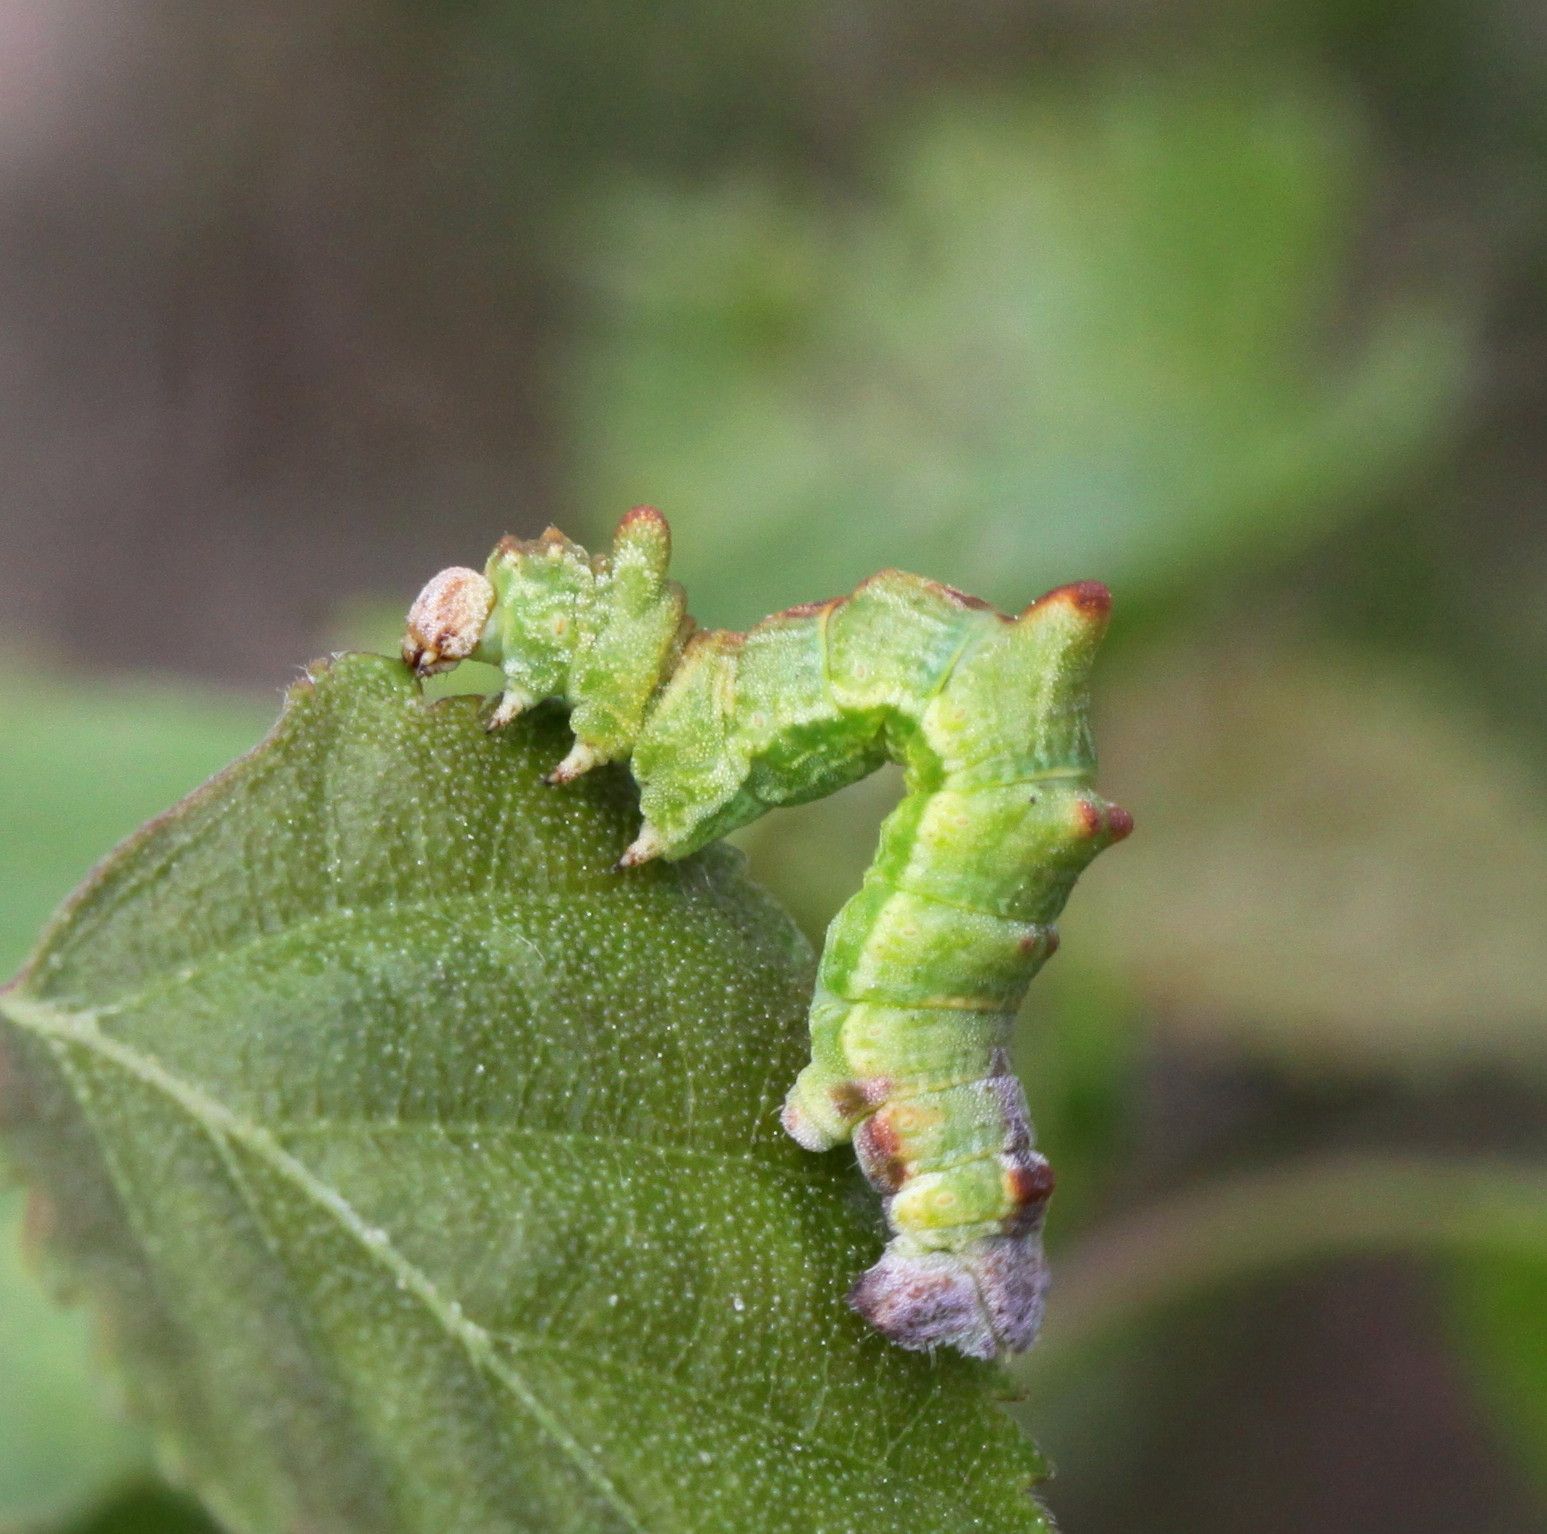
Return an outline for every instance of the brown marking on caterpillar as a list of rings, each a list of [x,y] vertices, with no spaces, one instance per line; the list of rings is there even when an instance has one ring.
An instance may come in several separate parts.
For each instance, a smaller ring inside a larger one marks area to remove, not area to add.
[[[1011,1210],[999,1223],[999,1228],[1007,1236],[1034,1236],[1042,1227],[1047,1214],[1047,1202],[1054,1194],[1054,1171],[1043,1157],[1033,1152],[1025,1157],[1005,1157],[1001,1164],[1004,1168],[1004,1194]]]
[[[1091,838],[1097,836],[1102,829],[1103,821],[1101,807],[1092,800],[1083,798],[1075,801],[1074,808],[1077,825],[1077,833],[1083,838]]]
[[[839,1118],[845,1122],[855,1119],[863,1113],[865,1106],[863,1094],[859,1090],[856,1083],[844,1082],[836,1085],[829,1089],[830,1099]]]
[[[666,519],[658,509],[648,504],[641,504],[633,507],[621,517],[619,529],[630,527],[640,523],[648,523],[664,536],[669,536],[669,526]]]
[[[926,589],[961,607],[977,611],[991,610],[992,604],[983,599],[962,591],[946,583],[926,579],[922,582]],[[882,572],[891,575],[899,572]]]
[[[1033,1205],[1038,1214],[1051,1196],[1056,1186],[1056,1178],[1050,1163],[1042,1156],[1032,1153],[1024,1156],[1004,1158],[1004,1185],[1007,1194],[1018,1215]]]
[[[738,652],[744,648],[747,637],[745,633],[723,630],[695,629],[686,640],[683,649],[684,656],[690,655],[705,646],[721,650],[727,653]]]
[[[1083,612],[1104,618],[1109,614],[1112,606],[1112,595],[1110,589],[1102,582],[1090,580],[1076,583],[1064,588],[1072,604]]]
[[[847,603],[847,596],[797,604],[782,610],[761,621],[758,627],[784,619],[804,619],[834,610]]]
[[[1082,839],[1104,837],[1107,845],[1127,838],[1134,828],[1134,820],[1129,812],[1117,804],[1081,797],[1074,802],[1077,835]]]
[[[910,1169],[902,1154],[902,1139],[883,1109],[873,1114],[859,1125],[852,1138],[855,1152],[862,1171],[873,1187],[886,1196],[896,1193],[910,1177]]]
[[[566,549],[573,549],[577,555],[583,555],[584,551],[555,526],[549,525],[535,539],[525,539],[506,533],[495,546],[495,556],[508,560],[549,554]]]
[[[829,1088],[830,1101],[844,1122],[862,1118],[883,1104],[891,1094],[892,1084],[888,1077],[872,1077],[846,1081]]]
[[[1052,927],[1032,926],[1017,940],[1017,948],[1020,954],[1028,957],[1039,951],[1048,958],[1058,948],[1059,940],[1056,930]]]
[[[1081,581],[1053,588],[1038,598],[1024,609],[1021,616],[1028,617],[1047,607],[1057,604],[1067,605],[1089,621],[1104,623],[1109,616],[1112,605],[1112,596],[1109,588],[1100,581]]]
[[[881,1156],[895,1156],[902,1148],[902,1138],[886,1109],[881,1109],[869,1116],[855,1133],[864,1133],[868,1147]]]

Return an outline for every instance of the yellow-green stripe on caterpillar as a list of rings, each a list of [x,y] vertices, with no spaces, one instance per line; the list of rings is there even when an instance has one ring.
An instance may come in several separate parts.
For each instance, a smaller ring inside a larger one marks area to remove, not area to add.
[[[1040,1230],[1054,1179],[1034,1146],[1025,1095],[1007,1060],[1009,1033],[1029,981],[1058,944],[1054,923],[1078,874],[1100,850],[1130,833],[1132,818],[1094,793],[1086,679],[1111,606],[1106,587],[1091,581],[1056,588],[1012,618],[944,585],[889,569],[845,597],[778,612],[744,633],[694,629],[681,588],[668,578],[669,528],[658,511],[640,506],[622,518],[609,555],[593,557],[552,528],[534,541],[502,540],[481,572],[457,567],[433,577],[410,609],[402,653],[421,676],[473,658],[502,668],[505,688],[488,722],[496,729],[545,697],[568,703],[575,746],[548,778],[563,784],[599,763],[628,758],[640,790],[643,824],[618,866],[682,857],[774,808],[824,796],[891,760],[905,768],[906,794],[884,824],[875,863],[828,928],[810,1012],[812,1057],[789,1091],[782,1122],[799,1144],[818,1151],[852,1139],[862,1171],[883,1196],[892,1236],[880,1259],[853,1284],[849,1303],[884,1334],[907,1349],[949,1345],[978,1358],[1029,1347],[1040,1324],[1046,1280]]]

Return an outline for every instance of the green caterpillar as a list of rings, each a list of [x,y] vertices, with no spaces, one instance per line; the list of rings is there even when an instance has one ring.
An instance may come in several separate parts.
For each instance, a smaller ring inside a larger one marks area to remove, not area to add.
[[[1054,1178],[1034,1146],[1025,1095],[1007,1060],[1009,1031],[1030,979],[1058,944],[1054,923],[1078,874],[1099,851],[1130,832],[1132,818],[1091,791],[1094,756],[1086,709],[1087,676],[1111,606],[1107,588],[1093,581],[1057,588],[1012,619],[946,586],[895,570],[878,573],[845,598],[788,609],[742,633],[694,629],[681,588],[668,578],[669,528],[659,512],[641,506],[623,517],[609,556],[592,557],[553,528],[534,541],[502,540],[482,572],[454,567],[432,578],[408,614],[403,656],[422,676],[473,658],[502,668],[505,689],[488,723],[498,729],[544,697],[568,702],[575,746],[548,779],[564,784],[599,763],[630,757],[644,820],[618,867],[682,857],[774,808],[829,794],[892,759],[906,770],[906,795],[884,824],[876,862],[828,928],[810,1013],[812,1058],[789,1091],[782,1122],[800,1145],[819,1151],[852,1139],[863,1172],[883,1196],[892,1240],[848,1295],[854,1308],[894,1342],[914,1350],[948,1344],[979,1358],[1029,1347],[1040,1324],[1046,1280],[1040,1230]]]

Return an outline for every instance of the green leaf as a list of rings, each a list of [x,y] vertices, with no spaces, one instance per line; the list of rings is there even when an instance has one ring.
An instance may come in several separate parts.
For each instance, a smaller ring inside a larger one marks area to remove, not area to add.
[[[158,1485],[147,1484],[134,1487],[99,1508],[89,1519],[74,1524],[60,1534],[216,1534],[216,1527],[202,1510],[188,1498]]]
[[[497,738],[484,735],[471,699],[425,704],[398,663],[357,655],[300,686],[267,743],[112,857],[68,906],[0,1010],[0,1068],[13,1148],[66,1220],[59,1238],[111,1319],[135,1390],[179,1471],[237,1531],[455,1531],[1041,1529],[1035,1455],[990,1399],[1000,1376],[967,1360],[906,1355],[871,1333],[841,1303],[846,1282],[879,1247],[874,1210],[847,1156],[810,1157],[782,1136],[776,1108],[803,1055],[810,952],[727,850],[621,877],[609,871],[638,815],[629,778],[615,769],[564,792],[538,786],[567,743],[562,719],[547,710]]]
[[[1168,82],[1115,81],[1040,92],[1033,108],[957,101],[898,143],[869,178],[874,196],[859,207],[812,202],[745,182],[682,193],[641,187],[616,195],[595,221],[595,334],[576,376],[575,502],[608,510],[645,496],[665,508],[677,534],[675,566],[702,619],[739,625],[780,604],[824,597],[889,564],[926,571],[1013,609],[1057,581],[1100,575],[1132,602],[1220,568],[1278,557],[1377,497],[1443,439],[1461,382],[1465,325],[1447,300],[1403,287],[1349,319],[1346,291],[1369,173],[1358,123],[1335,99],[1275,82],[1253,89],[1187,77]]]
[[[1459,1341],[1458,1355],[1476,1377],[1481,1393],[1492,1408],[1523,1466],[1547,1495],[1547,1243],[1534,1254],[1476,1255],[1457,1263],[1449,1284]]]
[[[107,1411],[87,1316],[62,1309],[46,1294],[30,1264],[23,1260],[23,1197],[17,1190],[0,1191],[0,1531],[10,1531],[64,1518],[88,1507],[106,1488],[131,1476],[148,1462],[148,1450],[139,1434]]]

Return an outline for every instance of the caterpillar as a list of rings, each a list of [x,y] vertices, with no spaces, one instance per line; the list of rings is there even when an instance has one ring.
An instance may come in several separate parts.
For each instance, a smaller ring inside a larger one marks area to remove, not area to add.
[[[1040,1325],[1047,1279],[1040,1232],[1054,1177],[1034,1143],[1025,1094],[1008,1061],[1009,1032],[1029,981],[1058,945],[1055,922],[1079,873],[1100,850],[1130,833],[1132,817],[1093,792],[1094,751],[1087,716],[1087,677],[1111,607],[1108,589],[1093,581],[1057,587],[1012,618],[946,585],[891,569],[869,578],[848,596],[780,611],[743,633],[695,628],[680,586],[669,578],[670,532],[659,511],[639,506],[619,522],[609,555],[593,557],[552,527],[536,540],[502,539],[481,572],[456,566],[431,578],[408,613],[402,655],[421,677],[475,659],[501,668],[504,687],[486,724],[496,730],[544,698],[568,704],[574,745],[545,781],[564,785],[601,763],[628,758],[641,795],[642,825],[617,867],[682,857],[775,808],[820,798],[894,760],[905,769],[905,795],[884,823],[874,864],[828,928],[809,1014],[812,1057],[791,1086],[781,1117],[790,1136],[813,1152],[851,1141],[863,1174],[882,1196],[891,1240],[847,1296],[854,1309],[893,1342],[913,1350],[948,1345],[982,1359],[1029,1347]]]

